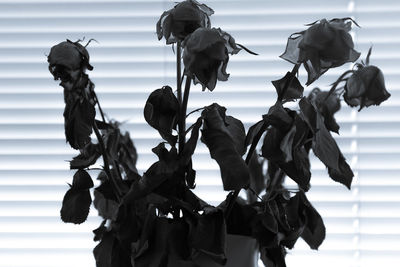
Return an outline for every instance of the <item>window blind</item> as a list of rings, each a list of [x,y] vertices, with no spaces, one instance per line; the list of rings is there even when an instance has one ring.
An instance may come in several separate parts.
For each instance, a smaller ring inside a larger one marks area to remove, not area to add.
[[[156,158],[150,151],[160,140],[157,132],[145,124],[143,116],[144,103],[151,91],[167,84],[175,88],[175,58],[170,46],[165,46],[163,41],[157,41],[155,25],[161,13],[174,5],[174,1],[138,0],[0,0],[0,267],[95,266],[92,250],[95,245],[92,232],[101,221],[93,207],[87,222],[81,225],[63,224],[59,217],[61,202],[73,174],[69,169],[68,160],[77,153],[65,143],[63,124],[63,102],[62,89],[52,79],[47,69],[46,56],[52,46],[66,39],[97,39],[88,48],[94,70],[89,72],[103,107],[109,117],[125,122],[124,127],[129,130],[139,153],[138,169],[143,173]],[[356,49],[365,57],[369,47],[373,44],[372,63],[382,69],[391,98],[380,107],[371,107],[359,112],[344,105],[337,118],[341,127],[341,134],[335,138],[354,170],[355,176],[351,192],[330,180],[323,164],[312,158],[312,188],[307,196],[323,217],[327,228],[327,237],[319,251],[312,251],[300,240],[286,258],[288,266],[374,266],[378,265],[400,266],[400,180],[398,176],[400,168],[400,68],[396,65],[400,58],[400,3],[395,0],[280,1],[260,0],[209,0],[204,2],[216,11],[211,18],[213,26],[230,32],[236,41],[261,54],[257,57],[241,53],[231,57],[228,68],[231,75],[228,82],[219,82],[214,92],[202,92],[199,86],[192,87],[192,94],[189,100],[189,111],[216,102],[228,108],[227,113],[241,119],[247,128],[260,119],[275,99],[275,92],[270,82],[280,78],[293,66],[277,57],[283,52],[289,35],[305,28],[303,25],[321,18],[352,17],[362,26],[353,30]],[[211,159],[205,146],[200,144],[195,152],[194,167],[198,171],[196,193],[212,204],[217,204],[225,198],[220,181],[218,165]],[[351,67],[348,65],[329,71],[306,91],[316,86],[326,89],[342,72]],[[300,71],[300,80],[305,82],[305,71]],[[187,124],[195,122],[196,115],[191,115]]]

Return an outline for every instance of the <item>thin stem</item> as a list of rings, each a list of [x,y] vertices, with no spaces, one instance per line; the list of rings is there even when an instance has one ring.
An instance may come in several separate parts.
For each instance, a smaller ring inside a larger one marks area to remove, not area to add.
[[[105,117],[99,101],[97,95],[93,89],[92,91],[93,95],[98,106],[98,108],[100,112],[102,119],[103,122],[106,123]],[[122,180],[122,176],[119,168],[118,165],[117,161],[114,160],[112,163],[113,166],[116,170],[118,174],[120,179]],[[116,184],[116,190],[119,190],[118,186]],[[104,141],[102,140],[101,140],[102,143]],[[113,180],[115,182],[112,178],[109,179]],[[97,128],[97,123],[96,126]],[[103,158],[104,160],[104,155]],[[108,163],[108,158],[107,161]],[[100,139],[99,142],[100,143]],[[121,193],[120,191],[119,193]],[[103,144],[104,146],[104,143]],[[104,150],[105,152],[105,149]]]
[[[182,87],[185,74],[182,74],[180,82],[180,86]]]
[[[255,135],[251,146],[245,160],[245,162],[248,166],[249,165],[251,158],[258,144],[259,140],[260,140],[262,135],[267,128],[268,128],[269,124],[266,122],[265,121],[261,128],[259,132]]]
[[[186,76],[185,90],[184,91],[183,100],[180,111],[179,124],[179,152],[183,151],[184,146],[185,142],[186,128],[185,130],[186,124],[186,114],[188,101],[189,97],[191,82],[190,76]]]
[[[100,168],[87,168],[85,169],[90,171],[93,170],[98,170],[102,171],[104,169]]]
[[[181,44],[179,40],[177,43],[176,59],[177,63],[176,62],[177,70],[177,93],[178,101],[181,106],[182,102],[182,85],[183,75],[181,79]]]
[[[92,93],[96,102],[98,106],[98,108],[100,112],[102,119],[103,122],[106,123],[105,118],[105,116],[102,109],[99,101],[97,95],[93,89],[92,92]]]
[[[108,156],[106,151],[104,142],[97,125],[95,120],[93,126],[94,131],[99,143],[101,149],[103,161],[104,163],[104,169],[109,179],[114,187],[116,191],[116,196],[119,201],[120,199],[120,198],[122,195],[122,193],[118,185],[114,179],[112,177],[111,171],[109,167],[109,161]]]
[[[185,130],[185,137],[186,135],[187,134],[193,129],[196,124],[195,122],[194,124],[192,124],[189,128]]]
[[[192,114],[196,112],[200,111],[204,109],[204,107],[202,107],[197,109],[196,109],[190,112],[186,115],[186,118],[190,116]]]
[[[120,170],[119,165],[117,161],[118,160],[114,160],[114,162],[113,166],[116,170],[120,179],[123,180],[122,175]]]
[[[349,74],[349,73],[353,73],[355,71],[351,70],[349,70],[345,72],[336,80],[336,82],[331,85],[333,85],[332,87],[326,96],[324,100],[325,102],[328,99],[331,94],[335,91],[337,87],[340,83],[341,82],[345,80],[345,76]]]
[[[257,196],[258,199],[262,201],[264,200],[255,192],[255,190],[250,187],[247,189],[252,192],[255,196]]]
[[[185,119],[186,119],[186,115],[187,107],[189,96],[191,83],[191,79],[187,76],[186,75],[186,80],[184,94],[182,106],[183,113],[182,114],[184,118]]]

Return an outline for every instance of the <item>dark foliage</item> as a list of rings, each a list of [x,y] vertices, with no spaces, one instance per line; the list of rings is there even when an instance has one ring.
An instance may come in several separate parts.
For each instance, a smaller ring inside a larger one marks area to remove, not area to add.
[[[93,203],[103,221],[94,231],[94,240],[99,242],[93,252],[98,267],[177,267],[197,267],[199,256],[223,266],[227,261],[226,234],[243,235],[257,240],[261,259],[266,266],[285,267],[285,256],[301,237],[313,249],[318,249],[325,238],[325,227],[321,216],[308,200],[305,193],[311,188],[310,151],[314,153],[326,167],[328,175],[335,181],[343,184],[350,189],[353,173],[331,133],[339,133],[339,126],[334,116],[340,109],[341,94],[348,105],[361,108],[382,103],[391,96],[385,89],[383,74],[377,67],[369,65],[369,53],[365,63],[358,63],[355,70],[347,71],[333,84],[329,92],[316,88],[304,97],[304,88],[298,78],[299,66],[303,65],[308,73],[308,86],[329,69],[354,61],[359,57],[349,33],[353,21],[349,18],[327,20],[323,19],[309,25],[307,30],[291,35],[282,58],[296,65],[280,79],[271,82],[277,91],[277,99],[260,121],[251,126],[246,134],[243,122],[226,114],[226,108],[215,103],[202,108],[202,112],[193,125],[186,129],[187,108],[189,93],[192,80],[213,91],[218,80],[225,81],[229,76],[226,71],[229,56],[243,50],[255,54],[235,41],[232,36],[220,29],[212,28],[209,17],[214,12],[210,8],[193,0],[185,0],[162,14],[157,24],[158,39],[165,37],[167,44],[176,43],[180,53],[182,47],[186,82],[182,98],[182,78],[178,75],[176,95],[171,87],[165,86],[152,92],[145,103],[144,117],[148,124],[159,132],[164,141],[151,150],[159,158],[140,176],[135,165],[139,156],[128,133],[122,131],[118,122],[106,120],[94,90],[94,85],[85,72],[92,69],[86,47],[77,42],[65,41],[53,47],[48,57],[50,71],[64,89],[65,111],[65,134],[67,142],[81,153],[70,161],[70,169],[77,169],[72,182],[62,201],[61,218],[64,222],[79,224],[86,220],[92,201],[90,190],[94,184],[88,172],[101,156],[104,163],[97,179],[99,184],[93,189]],[[197,183],[193,160],[199,137],[219,166],[224,190],[231,191],[218,207],[213,207],[201,199],[192,191]],[[294,180],[298,187],[289,190],[283,185],[286,176]],[[298,101],[299,108],[293,110],[285,105],[290,101]],[[248,196],[246,200],[237,196],[243,188]],[[257,145],[262,138],[262,149],[257,151]],[[176,56],[179,69],[182,54]],[[96,106],[102,119],[96,119]],[[91,139],[92,132],[96,135],[97,142]],[[343,81],[345,86],[337,87]]]

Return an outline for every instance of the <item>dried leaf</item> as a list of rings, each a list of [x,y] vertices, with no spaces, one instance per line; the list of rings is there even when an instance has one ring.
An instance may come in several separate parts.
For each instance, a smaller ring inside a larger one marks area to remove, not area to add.
[[[202,132],[202,142],[206,144],[210,151],[211,157],[216,160],[220,167],[224,188],[224,190],[236,190],[247,186],[250,181],[250,176],[248,168],[236,147],[238,143],[232,139],[232,134],[226,125],[220,113],[221,109],[218,105],[213,104],[203,111],[202,115],[204,118],[204,126]],[[242,144],[244,144],[244,140],[245,136],[243,134],[243,140]]]
[[[163,88],[153,91],[147,99],[144,111],[144,115],[145,119],[149,125],[158,130],[162,138],[169,142],[173,146],[176,144],[177,138],[176,136],[172,135],[172,130],[176,129],[179,111],[179,104],[178,100],[172,91],[171,87],[165,85]]]
[[[81,100],[76,98],[76,101],[72,104],[67,103],[64,111],[65,125],[65,133],[67,142],[69,142],[72,148],[77,149],[83,149],[91,140],[90,136],[92,132],[92,127],[95,116],[95,110],[93,105],[89,101],[85,99]]]
[[[87,217],[89,213],[90,206],[92,201],[89,190],[82,190],[71,187],[66,193],[63,199],[61,211],[60,212],[62,221],[69,223],[80,224],[86,221]]]
[[[290,72],[287,72],[287,73],[284,77],[279,80],[271,81],[274,86],[276,90],[278,95],[278,99],[280,99],[284,102],[290,101],[294,101],[294,100],[302,97],[303,95],[304,88],[299,81],[295,75]],[[290,85],[286,88],[288,89],[284,91],[284,89],[287,85],[290,81]]]
[[[70,161],[70,169],[82,169],[87,168],[95,163],[100,156],[101,156],[100,149],[98,144],[94,144],[90,142],[82,149],[81,150],[79,155],[73,158],[74,159]]]
[[[238,153],[242,156],[246,153],[245,140],[246,136],[245,129],[243,123],[239,120],[231,116],[227,116],[225,117],[226,127],[235,144],[235,147]]]
[[[264,174],[263,167],[265,161],[266,160],[258,156],[258,154],[254,151],[250,161],[249,163],[250,177],[250,187],[257,195],[261,193],[266,187],[266,178]],[[247,191],[247,196],[250,203],[255,203],[253,202],[257,201],[257,196],[255,196],[253,192],[251,192]]]
[[[124,202],[130,203],[135,200],[143,197],[147,195],[164,182],[168,177],[163,173],[159,171],[160,162],[156,162],[144,173],[142,177],[133,183],[132,184],[128,192],[124,198]]]
[[[107,227],[105,227],[105,225],[107,221],[108,220],[103,220],[100,226],[91,232],[95,233],[94,234],[94,236],[93,240],[96,241],[100,241],[103,237],[104,235],[107,231]]]
[[[315,154],[327,167],[337,170],[339,169],[339,157],[340,151],[335,141],[329,132],[326,128],[321,114],[317,113],[317,120],[316,122],[317,132],[315,133],[312,147]]]
[[[328,168],[328,172],[330,177],[335,181],[345,185],[349,190],[351,187],[352,180],[354,176],[354,175],[350,167],[347,163],[341,152],[339,155],[339,163],[338,161],[339,166],[339,170],[336,170],[332,168]]]
[[[292,160],[293,159],[292,154],[294,137],[296,133],[296,127],[294,124],[292,127],[286,134],[283,138],[280,144],[280,149],[283,153],[285,158],[284,157],[284,162],[288,162]]]
[[[185,166],[189,163],[197,145],[197,143],[199,135],[199,130],[202,125],[202,118],[198,118],[192,129],[190,138],[188,139],[180,156],[181,158],[181,163],[184,167]]]
[[[77,190],[87,190],[93,187],[94,185],[92,179],[88,173],[84,170],[79,170],[74,174],[73,178],[72,187]]]
[[[301,236],[311,248],[317,250],[320,245],[321,245],[325,238],[326,232],[325,226],[322,218],[315,208],[311,204],[308,200],[305,194],[301,192],[299,192],[303,205],[303,211],[306,217],[306,226],[301,235]]]
[[[99,267],[114,267],[112,260],[112,256],[113,252],[114,244],[116,240],[112,233],[108,232],[106,232],[103,237],[100,243],[94,248],[93,252],[96,262],[96,266]]]
[[[288,110],[283,107],[282,102],[278,101],[277,100],[276,104],[269,109],[268,114],[263,116],[264,120],[268,121],[271,125],[276,127],[283,131],[289,130],[293,122],[293,118],[289,115]]]
[[[112,198],[107,198],[107,194],[105,195],[102,193],[105,192],[101,189],[105,186],[97,188],[94,191],[94,200],[93,202],[94,206],[98,211],[98,215],[104,218],[105,219],[109,219],[115,221],[117,217],[118,213],[118,209],[119,205],[117,201]],[[110,186],[110,184],[107,185]]]
[[[263,120],[260,121],[250,127],[246,136],[245,143],[246,149],[248,145],[252,144],[255,136],[258,135],[262,128],[265,123],[265,121]]]

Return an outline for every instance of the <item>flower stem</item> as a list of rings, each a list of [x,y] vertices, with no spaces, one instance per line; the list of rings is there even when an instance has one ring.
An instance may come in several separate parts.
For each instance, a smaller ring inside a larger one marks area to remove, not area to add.
[[[189,97],[191,82],[189,75],[186,75],[186,80],[184,92],[183,99],[180,111],[179,122],[179,153],[183,150],[185,142],[186,128],[186,118],[187,106]]]
[[[102,118],[102,120],[105,124],[106,123],[105,116],[102,109],[99,101],[97,95],[94,90],[92,92],[95,100],[96,102]]]
[[[335,91],[337,87],[340,83],[341,82],[346,80],[345,75],[346,77],[349,73],[353,73],[355,71],[351,70],[349,70],[345,72],[332,84],[332,87],[326,96],[324,100],[325,102],[328,99],[331,94]]]
[[[202,110],[206,108],[202,107],[194,110],[193,110],[186,115],[186,118],[190,116],[190,115],[194,113]]]
[[[103,123],[107,124],[106,123],[108,122],[106,122],[104,113],[102,109],[99,101],[97,95],[93,89],[92,92],[95,102],[96,102],[101,115]],[[116,170],[120,179],[122,180],[122,176],[119,168],[118,163],[115,159],[112,163],[113,166]],[[97,135],[96,133],[97,138],[100,138]],[[109,179],[113,180],[112,177]],[[104,147],[104,151],[106,151],[105,149]],[[96,126],[97,128],[97,123]],[[99,142],[100,144],[100,139]],[[103,141],[102,139],[101,141]],[[104,156],[103,157],[104,159]],[[107,161],[108,163],[108,160]]]
[[[122,193],[118,185],[114,179],[112,177],[111,171],[109,167],[109,161],[108,156],[106,151],[104,142],[97,125],[96,122],[97,121],[94,121],[93,126],[94,131],[99,143],[101,149],[103,161],[104,163],[104,169],[108,177],[108,178],[115,189],[117,199],[120,200],[122,195]]]
[[[177,70],[177,95],[178,101],[181,106],[182,102],[182,83],[183,77],[181,73],[181,43],[179,40],[177,43],[176,59],[177,63],[176,62]]]

